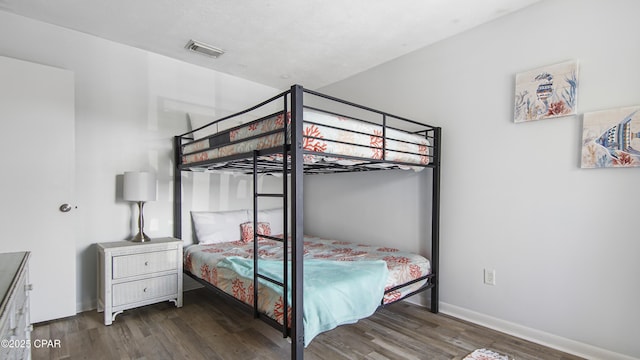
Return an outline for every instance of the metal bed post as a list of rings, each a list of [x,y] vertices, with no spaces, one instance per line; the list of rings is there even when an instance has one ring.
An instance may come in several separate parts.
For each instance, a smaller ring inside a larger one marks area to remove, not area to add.
[[[291,204],[292,248],[291,252],[292,268],[292,290],[291,359],[303,359],[304,349],[303,303],[303,189],[303,88],[299,85],[292,85],[291,90],[291,113],[292,117],[291,124]]]
[[[174,198],[173,207],[173,237],[180,239],[182,238],[182,200],[181,171],[180,167],[181,161],[181,140],[179,136],[174,136],[174,158],[173,181],[173,194]]]
[[[284,140],[282,146],[282,175],[283,213],[283,263],[284,267],[283,272],[283,315],[283,327],[282,331],[285,338],[289,335],[289,321],[288,316],[290,304],[289,303],[289,275],[288,266],[289,260],[288,249],[289,241],[288,239],[289,235],[288,231],[289,227],[288,220],[289,207],[288,182],[288,165],[289,147],[286,140],[288,132],[288,123],[287,119],[288,109],[287,96],[283,95],[283,138]]]
[[[431,253],[432,271],[434,275],[432,279],[433,286],[431,289],[431,304],[430,309],[432,313],[439,313],[439,232],[440,210],[440,179],[441,171],[440,167],[441,151],[441,128],[437,126],[434,130],[433,146],[434,154],[433,158],[434,164],[432,171],[433,176],[432,183],[432,248]]]
[[[259,314],[258,307],[258,293],[259,283],[258,260],[258,239],[256,238],[256,234],[258,223],[258,199],[259,195],[258,190],[258,171],[257,166],[258,150],[253,150],[253,172],[252,176],[253,182],[253,214],[252,219],[254,235],[253,233],[254,240],[253,243],[253,282],[254,286],[253,293],[254,298],[253,301],[253,314],[254,318],[258,318]]]

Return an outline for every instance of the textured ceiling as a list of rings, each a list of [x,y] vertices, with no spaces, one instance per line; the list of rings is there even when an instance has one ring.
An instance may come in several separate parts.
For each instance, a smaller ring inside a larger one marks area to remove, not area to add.
[[[10,12],[154,52],[284,90],[294,82],[313,89],[335,82],[536,2],[540,0],[253,0],[0,0],[0,10]],[[192,38],[224,49],[227,53],[216,59],[187,51],[183,46]]]

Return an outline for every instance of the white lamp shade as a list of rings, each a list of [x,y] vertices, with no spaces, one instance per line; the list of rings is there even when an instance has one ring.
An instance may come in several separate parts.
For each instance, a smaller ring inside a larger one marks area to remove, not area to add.
[[[123,199],[129,201],[155,201],[157,192],[156,187],[156,179],[155,174],[147,172],[124,172],[123,193]]]

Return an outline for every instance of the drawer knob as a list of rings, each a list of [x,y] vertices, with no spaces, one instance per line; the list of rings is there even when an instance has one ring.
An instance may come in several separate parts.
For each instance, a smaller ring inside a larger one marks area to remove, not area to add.
[[[148,266],[149,262],[148,264],[148,261],[145,261],[144,265],[147,266]]]
[[[143,291],[144,292],[146,293],[147,292],[147,288],[144,288]]]

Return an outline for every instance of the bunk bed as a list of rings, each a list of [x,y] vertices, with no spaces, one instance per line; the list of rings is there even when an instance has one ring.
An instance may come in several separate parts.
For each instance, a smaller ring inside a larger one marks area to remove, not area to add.
[[[218,120],[174,138],[174,236],[182,239],[182,171],[230,171],[253,175],[254,184],[258,184],[258,174],[282,175],[282,193],[260,193],[255,185],[253,191],[253,208],[242,212],[242,239],[213,244],[200,244],[185,248],[185,273],[212,290],[253,312],[254,316],[281,330],[283,335],[291,337],[291,359],[302,359],[305,345],[303,293],[313,281],[306,276],[319,278],[334,274],[355,273],[355,268],[363,267],[363,273],[377,273],[368,267],[383,268],[383,292],[375,300],[377,306],[383,306],[430,289],[432,312],[438,313],[439,218],[440,188],[440,128],[386,113],[293,85],[290,89],[248,109]],[[429,260],[389,248],[378,248],[368,251],[365,244],[350,244],[339,241],[306,237],[304,233],[303,192],[304,175],[375,171],[395,169],[421,171],[428,167],[432,176],[431,239],[431,252]],[[269,211],[260,209],[258,200],[265,197],[282,199],[282,205],[276,231],[271,231],[263,216]],[[274,292],[285,300],[275,306],[276,312],[267,310],[261,298],[273,297]],[[389,273],[406,270],[411,265],[411,277],[396,276],[392,282]],[[230,289],[239,278],[245,282],[241,296]],[[207,267],[206,261],[213,261],[216,271],[199,273],[198,269]],[[339,254],[330,262],[320,259],[327,253]],[[241,123],[237,120],[255,113],[249,122]],[[203,137],[193,135],[203,130],[209,130]],[[336,266],[327,271],[327,262]],[[335,285],[351,288],[353,284]],[[309,251],[321,247],[320,253]],[[405,259],[416,260],[410,265]]]

